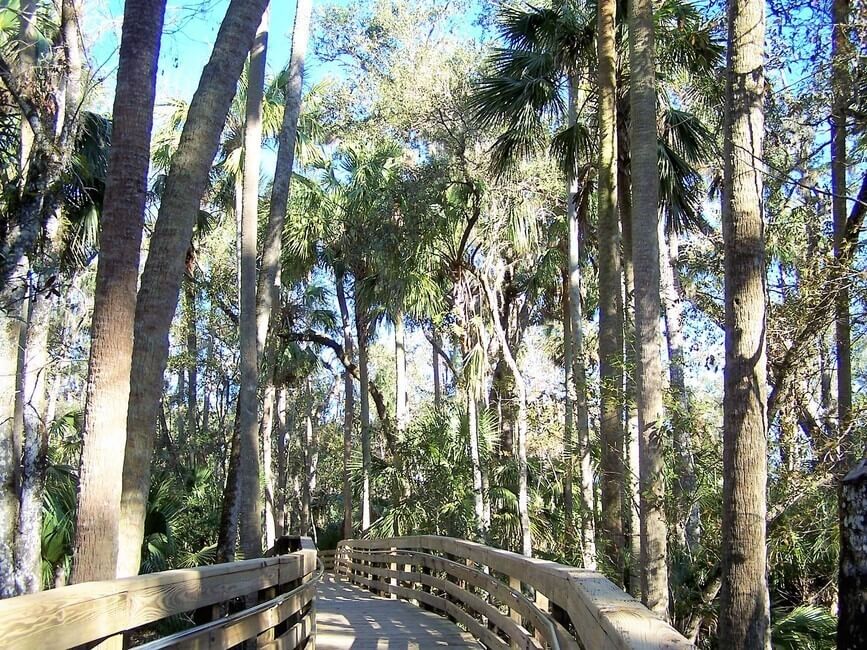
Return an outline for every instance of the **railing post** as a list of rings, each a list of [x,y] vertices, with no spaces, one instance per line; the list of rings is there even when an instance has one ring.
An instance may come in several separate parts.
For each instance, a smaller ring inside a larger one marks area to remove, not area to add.
[[[510,575],[508,578],[510,587],[519,593],[522,593],[522,585],[521,580]],[[518,625],[523,626],[523,622],[521,614],[510,606],[509,611],[510,618],[518,624]],[[511,645],[514,648],[518,648],[517,644],[513,641]]]
[[[549,598],[537,590],[535,590],[535,602],[538,609],[545,613],[549,613]],[[546,640],[544,635],[540,629],[535,629],[535,638],[543,644]]]
[[[389,578],[389,583],[391,586],[396,588],[398,585],[398,581],[396,576]],[[395,560],[388,565],[390,570],[396,573],[398,565]],[[396,590],[394,589],[389,590],[389,595],[391,599],[396,600],[397,598]],[[392,555],[396,555],[397,548],[393,546],[389,548]]]

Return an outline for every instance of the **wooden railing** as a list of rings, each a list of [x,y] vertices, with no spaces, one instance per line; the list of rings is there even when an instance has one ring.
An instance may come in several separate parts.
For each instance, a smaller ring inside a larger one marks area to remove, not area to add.
[[[520,555],[467,541],[437,536],[416,536],[379,540],[343,540],[336,551],[335,573],[375,592],[413,601],[425,608],[437,610],[457,622],[490,649],[510,648],[569,650],[584,648],[588,650],[686,649],[694,647],[673,628],[599,573]]]
[[[149,650],[160,648],[229,648],[249,639],[257,639],[258,648],[303,648],[313,639],[315,632],[315,589],[318,578],[316,549],[308,538],[280,538],[268,557],[189,569],[175,570],[110,581],[84,583],[0,601],[0,648],[58,650],[107,642],[106,647],[123,647],[154,636],[137,629],[180,614],[189,614],[198,626],[137,646]],[[240,605],[241,611],[226,615]]]
[[[318,550],[318,557],[322,564],[325,571],[333,572],[335,567],[335,562],[338,551],[334,548],[329,550]]]

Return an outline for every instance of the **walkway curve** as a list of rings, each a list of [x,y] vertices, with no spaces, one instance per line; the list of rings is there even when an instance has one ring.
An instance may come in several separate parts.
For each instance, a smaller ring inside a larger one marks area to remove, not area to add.
[[[317,588],[316,611],[316,650],[421,650],[440,647],[477,649],[482,647],[473,637],[442,616],[421,609],[404,601],[377,596],[347,582],[336,580],[332,573],[326,573]]]

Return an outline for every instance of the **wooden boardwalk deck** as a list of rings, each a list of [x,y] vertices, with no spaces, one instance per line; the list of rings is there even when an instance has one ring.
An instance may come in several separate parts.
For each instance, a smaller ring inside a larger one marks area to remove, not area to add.
[[[421,650],[440,647],[477,649],[482,647],[472,637],[445,618],[431,612],[427,612],[407,602],[376,596],[367,591],[343,581],[336,581],[333,575],[326,573],[317,590],[316,612],[317,632],[316,644],[317,650]]]

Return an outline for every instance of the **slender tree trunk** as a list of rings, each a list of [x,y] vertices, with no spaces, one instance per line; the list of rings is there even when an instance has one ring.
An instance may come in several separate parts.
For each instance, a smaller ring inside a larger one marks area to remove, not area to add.
[[[350,539],[353,535],[352,513],[353,513],[351,476],[350,467],[352,459],[352,440],[354,421],[355,403],[354,386],[351,374],[347,368],[344,372],[344,393],[345,397],[343,433],[343,499],[344,511],[343,530],[345,539]],[[354,356],[354,344],[348,307],[345,292],[345,275],[340,271],[336,276],[336,290],[338,303],[340,311],[343,334],[344,351],[351,363]]]
[[[360,385],[360,407],[361,429],[362,463],[361,525],[362,533],[369,528],[371,521],[371,504],[370,481],[371,457],[371,443],[370,439],[371,431],[369,398],[368,335],[366,319],[356,299],[355,310],[359,365]]]
[[[433,382],[434,406],[437,409],[441,408],[442,402],[442,384],[440,372],[440,365],[439,356],[437,348],[437,332],[434,327],[432,334],[432,344],[431,342],[432,354]]]
[[[477,398],[476,391],[468,386],[467,393],[467,410],[469,443],[473,477],[473,499],[476,524],[476,532],[479,539],[483,543],[487,540],[490,523],[485,507],[485,492],[483,484],[481,454],[478,427]]]
[[[654,47],[654,21],[652,0],[634,0],[631,4],[630,28],[631,110],[631,148],[633,191],[633,252],[636,312],[637,394],[639,429],[639,466],[641,533],[641,584],[644,604],[665,618],[668,607],[667,526],[665,515],[665,498],[663,440],[664,411],[663,406],[662,335],[660,327],[661,294],[658,225],[659,176],[657,158],[658,140],[656,126],[656,71]]]
[[[600,465],[601,501],[601,553],[614,575],[622,576],[624,565],[624,544],[621,494],[624,476],[623,459],[623,429],[621,417],[623,398],[623,363],[622,308],[620,270],[620,243],[617,204],[616,63],[615,29],[616,25],[616,1],[603,0],[598,3],[597,25],[599,157],[598,178],[599,300],[600,306],[599,329],[600,385],[600,439],[602,448]]]
[[[721,560],[722,580],[719,620],[719,648],[769,648],[769,597],[766,574],[767,399],[766,332],[766,286],[762,200],[762,144],[764,132],[763,97],[765,82],[763,73],[765,22],[763,0],[731,0],[728,9],[728,41],[724,135],[724,184],[722,221],[725,250],[725,367],[722,536]]]
[[[398,309],[395,314],[394,319],[395,343],[395,384],[396,388],[395,395],[395,418],[398,434],[402,435],[406,427],[407,411],[406,359],[405,342],[405,326],[403,309]]]
[[[123,495],[121,501],[121,549],[126,561],[118,563],[119,575],[137,574],[150,479],[150,462],[154,441],[154,432],[168,352],[168,333],[177,304],[187,248],[222,130],[245,61],[268,0],[231,0],[216,40],[211,58],[203,71],[198,88],[191,102],[178,148],[173,157],[163,194],[137,301],[132,373],[137,379],[131,390],[127,429],[128,435],[124,466]]]
[[[492,320],[504,360],[510,369],[513,378],[518,401],[517,408],[517,446],[518,476],[519,480],[518,489],[518,510],[521,532],[521,546],[522,554],[528,557],[532,557],[532,538],[530,526],[528,495],[528,470],[526,446],[528,425],[527,420],[527,399],[526,386],[518,365],[510,347],[503,325],[498,317],[500,313],[496,293],[497,289],[491,286],[487,278],[482,278],[492,315]]]
[[[287,415],[287,390],[286,386],[280,386],[277,392],[276,414],[277,418],[277,479],[275,489],[274,526],[276,539],[285,534],[285,497],[287,472],[286,463],[286,441],[289,429]]]
[[[832,0],[832,77],[833,99],[831,122],[831,162],[832,208],[835,262],[842,263],[846,241],[847,217],[847,136],[846,113],[849,101],[850,84],[848,70],[852,49],[848,41],[849,0]],[[838,432],[843,435],[849,426],[852,403],[851,332],[849,278],[845,269],[840,269],[841,285],[836,295],[835,308],[835,326],[837,369],[837,400]],[[849,445],[842,441],[847,457],[851,460],[853,455],[848,449]]]
[[[186,398],[187,419],[186,426],[191,456],[195,458],[197,425],[198,371],[198,344],[196,327],[197,323],[197,311],[195,283],[190,273],[185,285],[186,321],[186,342],[188,361],[187,393]]]
[[[274,521],[274,484],[272,466],[272,435],[275,428],[274,423],[276,419],[276,392],[273,375],[273,369],[269,369],[269,376],[265,389],[260,437],[262,442],[262,459],[264,494],[265,528],[265,549],[273,548],[276,537],[276,531]]]
[[[682,289],[677,263],[679,256],[679,242],[677,233],[673,231],[668,235],[667,254],[661,257],[661,280],[663,291],[666,338],[669,361],[669,381],[676,409],[672,416],[674,432],[674,448],[677,465],[674,492],[675,501],[687,514],[686,519],[678,518],[675,527],[680,543],[690,552],[696,550],[700,541],[701,531],[700,512],[695,492],[697,484],[689,425],[690,411],[689,396],[686,390],[683,324],[683,306]],[[660,242],[665,241],[664,224],[660,222]]]
[[[311,494],[311,489],[310,482],[312,471],[312,452],[313,424],[310,412],[312,409],[310,405],[311,396],[308,389],[305,399],[308,403],[307,413],[305,416],[305,426],[303,440],[301,446],[304,465],[304,478],[301,482],[301,500],[300,523],[299,534],[303,536],[309,535],[311,520],[310,512]]]
[[[256,292],[257,240],[263,100],[268,33],[268,15],[266,10],[250,52],[244,137],[244,160],[241,234],[241,258],[240,307],[239,318],[241,361],[239,400],[241,453],[240,490],[242,502],[241,507],[240,542],[246,559],[257,557],[262,553],[262,536],[259,452],[258,419],[258,398],[259,352],[257,336]],[[273,289],[268,285],[263,292],[271,294]]]
[[[98,258],[80,472],[72,580],[76,582],[114,578],[119,568],[118,541],[124,448],[129,400],[139,262],[146,196],[157,67],[166,1],[129,0],[125,6],[113,115],[112,141],[100,229],[100,253]],[[129,574],[137,573],[141,539],[128,546]],[[154,407],[158,408],[159,398],[157,394]]]
[[[239,410],[236,403],[235,421],[231,438],[229,463],[226,473],[226,481],[224,486],[216,556],[217,563],[233,562],[235,558],[240,516],[240,480],[239,471],[241,454]]]
[[[22,594],[40,591],[42,587],[42,569],[41,536],[43,501],[48,444],[46,423],[42,420],[45,410],[47,394],[46,390],[49,359],[48,341],[51,301],[45,294],[35,294],[31,300],[24,370],[24,443],[15,555],[15,566],[17,593]]]
[[[623,420],[625,429],[624,444],[624,477],[622,511],[625,541],[628,549],[628,560],[625,564],[624,584],[632,595],[641,599],[641,559],[639,467],[639,428],[637,404],[637,368],[635,318],[635,295],[632,241],[632,191],[630,173],[629,139],[624,115],[625,109],[618,107],[618,193],[622,243],[623,311],[624,343],[624,381]]]
[[[583,540],[575,532],[574,507],[574,461],[573,454],[574,444],[573,433],[574,429],[573,396],[573,372],[574,368],[573,351],[573,339],[572,335],[569,299],[569,273],[568,268],[563,271],[563,284],[561,300],[562,310],[564,385],[564,427],[563,456],[564,466],[563,499],[565,538],[565,549],[570,554],[577,541],[579,545]]]
[[[257,298],[257,343],[260,355],[264,348],[267,331],[275,301],[271,289],[277,280],[282,252],[282,238],[289,197],[290,183],[293,173],[298,123],[302,102],[302,88],[307,47],[308,43],[312,0],[297,0],[282,126],[278,138],[278,148],[271,194],[268,223],[264,236],[262,270],[259,279]]]

